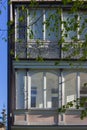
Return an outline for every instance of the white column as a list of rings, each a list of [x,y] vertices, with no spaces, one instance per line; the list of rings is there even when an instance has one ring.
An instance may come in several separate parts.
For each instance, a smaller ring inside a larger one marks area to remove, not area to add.
[[[43,78],[44,82],[43,80],[44,84],[44,108],[46,108],[47,107],[46,102],[47,102],[46,99],[46,72],[43,73]]]
[[[59,77],[59,108],[60,108],[66,103],[64,102],[65,96],[64,97],[65,93],[64,78],[63,73],[61,70],[60,74],[61,73]],[[65,122],[65,114],[64,113],[60,113],[59,116],[58,120],[58,124],[63,125]]]
[[[77,72],[76,79],[76,98],[80,98],[80,72]]]
[[[31,108],[31,80],[30,71],[26,72],[28,73],[28,84],[27,82],[28,86],[28,108]]]
[[[61,77],[62,85],[61,83],[62,91],[62,106],[65,104],[65,100],[64,102],[65,96],[65,92],[64,79],[63,72],[61,72]]]
[[[46,38],[46,24],[43,24],[43,40],[47,39]],[[43,10],[43,21],[45,22],[46,21],[45,10]]]
[[[24,107],[26,110],[27,104],[27,93],[26,95],[27,90],[26,86],[27,82],[26,83],[27,78],[26,80],[27,77],[25,75],[24,80]]]
[[[62,35],[63,37],[64,30],[64,26],[65,25],[61,24],[61,27],[60,27],[62,31]],[[61,21],[65,20],[63,18],[63,12],[61,8]],[[61,50],[61,58],[63,58],[63,50]],[[61,45],[62,47],[62,44]]]
[[[15,105],[16,110],[17,108],[17,71],[15,71],[15,100],[16,98]]]
[[[80,32],[80,27],[78,27],[77,30],[77,38],[80,39],[79,30]],[[78,16],[77,21],[78,23],[78,21],[81,22],[80,15],[82,14],[77,13]],[[79,24],[80,24],[80,23],[79,22]]]

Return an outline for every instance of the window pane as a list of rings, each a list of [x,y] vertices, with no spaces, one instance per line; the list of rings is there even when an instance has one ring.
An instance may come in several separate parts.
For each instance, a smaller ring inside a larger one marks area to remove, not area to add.
[[[29,10],[29,39],[43,39],[43,25],[42,27],[43,19],[43,13],[41,9],[37,9],[39,10]]]
[[[80,76],[80,87],[81,89],[86,88],[87,88],[87,73],[82,73],[81,71]]]
[[[64,76],[65,80],[64,82],[65,88],[65,104],[67,104],[67,103],[76,99],[76,73],[71,73],[73,72],[67,73],[69,72],[64,72]]]
[[[43,73],[41,72],[34,72],[36,71],[32,72],[31,77],[31,107],[34,106],[38,108],[43,108]],[[35,87],[34,88],[34,86],[35,86]],[[33,105],[32,106],[32,104],[33,104]]]
[[[18,39],[21,41],[22,40],[26,40],[27,38],[27,11],[25,10],[19,9],[19,13],[18,24],[19,22],[18,27],[18,35],[19,35]]]
[[[16,108],[19,109],[24,109],[25,108],[25,104],[26,100],[25,95],[26,91],[25,90],[25,83],[26,77],[25,79],[26,75],[26,72],[24,71],[17,71],[16,82]]]
[[[36,100],[37,92],[37,88],[32,86],[31,89],[31,107],[36,107]]]
[[[58,101],[58,97],[52,97],[52,108],[57,107]]]
[[[36,107],[36,96],[34,97],[35,96],[31,96],[31,107]]]
[[[80,24],[80,31],[79,29],[80,40],[84,40],[85,38],[86,35],[87,37],[87,13],[83,12],[80,12],[79,16]]]
[[[47,89],[46,87],[47,93],[46,92],[47,95],[47,108],[58,107],[58,77],[57,73],[53,72],[46,72],[46,81],[47,85],[46,83],[47,87],[46,85]]]
[[[76,14],[72,14],[68,12],[63,12],[63,30],[64,28],[63,34],[65,41],[68,42],[72,40],[73,40],[73,37],[74,39],[77,35],[77,26],[76,28],[77,20],[77,15]]]
[[[46,40],[53,41],[57,41],[59,37],[60,33],[59,35],[60,31],[59,33],[59,21],[60,23],[58,12],[55,10],[51,9],[49,10],[45,10],[46,19],[45,24],[46,22]]]

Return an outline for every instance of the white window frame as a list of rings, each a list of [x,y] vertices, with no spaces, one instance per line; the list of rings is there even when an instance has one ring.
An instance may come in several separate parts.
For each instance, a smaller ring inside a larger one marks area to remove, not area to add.
[[[19,18],[19,15],[18,15],[19,13],[18,13],[18,10],[20,8],[20,6],[15,7],[15,42],[19,36],[18,36],[18,32],[17,31],[18,29],[17,29],[18,27],[17,28],[18,18]],[[49,42],[53,42],[54,41],[46,40],[46,25],[45,24],[43,24],[43,27],[42,30],[45,30],[42,32],[43,33],[43,39],[42,40],[40,40],[42,42],[46,44],[48,44]],[[40,9],[42,10],[43,16],[42,15],[43,22],[46,21],[46,10],[48,9],[44,7],[41,8],[38,8],[38,11]],[[26,38],[27,39],[27,42],[30,42],[33,43],[33,42],[36,42],[36,40],[33,39],[29,39],[29,29],[27,28],[27,34],[28,34],[28,36]],[[27,27],[29,26],[29,15],[28,15],[29,9],[31,10],[31,8],[27,8]],[[55,42],[58,42],[54,40]],[[55,9],[56,9],[56,6]],[[50,9],[49,10],[50,10]],[[59,26],[59,25],[58,25]],[[59,34],[58,34],[59,35]],[[60,36],[59,36],[60,37]],[[59,39],[59,38],[58,39]],[[38,40],[38,39],[37,39]]]
[[[49,108],[47,106],[47,101],[46,97],[47,93],[46,88],[47,88],[46,81],[46,71],[42,71],[43,73],[43,93],[44,97],[43,102],[43,108],[41,109],[45,108]],[[27,72],[28,80],[28,109],[29,109],[33,108],[31,106],[31,76],[30,71]],[[37,107],[34,107],[35,110]],[[53,71],[49,71],[47,72],[51,72]],[[54,70],[53,70],[54,72],[56,71]],[[38,70],[37,72],[39,72]],[[57,75],[58,77],[58,74]],[[39,108],[38,107],[38,109],[39,109]],[[51,109],[52,109],[52,108],[51,107]]]
[[[24,104],[24,108],[22,109],[27,109],[25,108],[31,109],[31,72],[30,74],[31,70],[29,72],[29,69],[26,73],[26,75],[24,85],[25,92],[24,95],[24,101],[25,99]],[[66,72],[65,68],[63,71],[58,70],[57,73],[56,73],[59,79],[58,95],[58,100],[59,104],[58,107],[63,107],[61,106],[65,105],[65,100],[64,102],[65,94],[65,85],[64,80],[65,82],[64,72]],[[80,88],[81,90],[80,85],[80,73],[86,73],[83,71],[77,71],[73,70],[75,71],[71,70],[72,71],[68,70],[69,73],[76,73],[76,99],[79,98],[80,98]],[[43,73],[43,81],[44,79],[43,84],[43,88],[44,86],[43,91],[44,96],[43,103],[43,108],[48,108],[47,105],[47,100],[46,98],[47,94],[46,87],[47,89],[46,80],[47,80],[46,77],[46,71],[42,71]],[[16,71],[15,74],[15,79],[17,79],[17,75],[18,71]],[[55,70],[51,70],[53,71],[48,71],[48,72],[52,73],[50,72],[55,72]],[[61,75],[59,77],[59,73],[60,71]],[[15,85],[17,86],[17,84],[15,81]],[[16,105],[16,109],[18,109],[17,107],[17,103]],[[39,70],[37,71],[36,72],[36,73],[40,71]],[[16,97],[16,102],[17,100],[17,95]],[[17,91],[17,87],[16,90],[14,91]],[[19,73],[21,71],[20,69]],[[35,109],[37,108],[36,106]],[[72,109],[74,108],[69,108]]]
[[[81,37],[80,36],[78,32],[79,32],[80,28],[81,27],[78,27],[76,33],[76,34],[78,41],[80,41],[84,42],[84,38],[83,40],[79,38]],[[62,9],[62,11],[61,18],[63,22],[64,20],[63,16],[65,12],[66,13],[68,14],[69,11],[66,9],[67,10]],[[83,11],[79,10],[81,11],[77,12],[78,17],[77,19],[79,22],[80,19],[80,13],[86,13],[86,11]],[[63,41],[66,43],[71,42],[72,42],[72,39],[68,40]],[[61,25],[61,30],[64,31],[64,24]],[[63,36],[62,34],[61,36]],[[79,23],[79,24],[80,24],[81,23]]]
[[[76,90],[76,99],[79,99],[80,97],[80,74],[82,71],[78,71],[70,70],[72,71],[68,70],[66,71],[65,69],[62,73],[62,77],[63,75],[62,80],[63,84],[62,85],[63,89],[62,90],[62,98],[63,96],[62,101],[62,105],[63,105],[67,104],[64,102],[64,99],[65,95],[64,97],[65,93],[65,84],[64,83],[65,79],[63,73],[66,72],[70,72],[67,74],[69,74],[73,73],[71,74],[76,73],[76,84],[75,82],[76,86],[75,88]],[[68,108],[71,109],[75,109],[75,107],[70,107],[72,108]],[[83,72],[84,72],[85,71],[83,71]]]

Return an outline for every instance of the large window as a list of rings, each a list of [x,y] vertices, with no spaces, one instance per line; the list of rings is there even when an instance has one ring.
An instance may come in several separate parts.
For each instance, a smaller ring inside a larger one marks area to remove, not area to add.
[[[68,9],[64,10],[62,8],[61,15],[59,10],[57,9],[59,8],[36,8],[38,9],[31,8],[33,9],[29,8],[25,7],[26,8],[18,7],[15,10],[15,21],[16,35],[16,39],[18,39],[23,40],[23,39],[28,41],[31,40],[56,41],[57,43],[59,38],[60,40],[61,34],[64,37],[65,41],[69,41],[68,42],[77,38],[79,40],[84,40],[87,32],[87,15],[85,11],[81,11],[73,13],[71,13]]]
[[[38,71],[40,72],[34,71],[30,71],[31,83],[30,88],[31,86],[31,93],[32,91],[30,98],[31,98],[31,106],[29,107],[43,108],[47,108],[58,107],[58,91],[57,91],[54,93],[53,94],[54,90],[53,92],[54,88],[56,90],[58,90],[58,75],[55,71],[51,72],[53,71]],[[35,105],[32,105],[33,103],[33,101]],[[56,101],[54,100],[57,99]],[[34,86],[36,87],[33,87]]]
[[[20,40],[27,40],[27,41],[31,40],[35,41],[33,40],[49,41],[47,42],[53,41],[57,42],[60,36],[59,33],[60,33],[59,28],[60,21],[59,17],[58,10],[53,8],[54,9],[50,8],[51,9],[45,8],[31,9],[26,8],[25,10],[20,7],[19,7],[15,9],[15,15],[16,15],[15,19],[16,35],[16,41],[17,39]]]
[[[43,71],[39,70],[38,71],[34,70],[30,71],[32,70],[26,72],[25,70],[18,70],[16,73],[16,107],[17,109],[34,108],[56,108],[60,107],[60,104],[64,105],[65,104],[69,103],[67,102],[72,102],[78,98],[80,98],[80,94],[84,96],[84,89],[86,90],[85,93],[86,95],[87,87],[87,73],[84,72],[68,71],[65,70],[62,72],[58,70],[58,71],[53,70],[55,71],[49,70],[50,71],[42,70]],[[58,75],[61,74],[60,76]],[[75,107],[74,105],[73,107]]]
[[[86,12],[82,11],[81,13],[81,11],[73,13],[69,12],[71,11],[65,11],[64,9],[62,17],[63,23],[63,27],[64,31],[63,32],[63,36],[65,40],[65,42],[69,42],[74,40],[75,41],[77,40],[75,39],[80,40],[85,40],[85,39],[87,35],[87,16]]]
[[[58,73],[55,71],[28,71],[26,74],[26,71],[22,70],[20,70],[16,72],[16,108],[19,109],[23,109],[27,107],[30,108],[57,108],[58,106]]]

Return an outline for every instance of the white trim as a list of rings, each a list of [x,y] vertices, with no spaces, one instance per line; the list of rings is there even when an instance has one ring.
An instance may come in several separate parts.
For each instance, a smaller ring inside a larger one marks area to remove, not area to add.
[[[43,27],[43,40],[47,39],[46,38],[46,24],[44,22]],[[46,20],[45,8],[44,10],[43,8],[43,22],[47,21]]]
[[[46,80],[46,72],[43,72],[43,83],[44,81],[43,85],[44,89],[43,87],[44,91],[44,108],[47,108],[47,104],[46,97],[46,83],[47,85]]]
[[[75,72],[77,73],[76,78],[76,98],[80,98],[80,72]]]
[[[61,75],[59,75],[59,81],[58,94],[58,105],[60,109],[62,105],[62,103],[61,105],[62,99],[61,87],[62,89],[61,85],[62,87],[61,83],[62,85]]]
[[[16,90],[15,95],[16,96],[15,99],[16,99],[15,103],[15,107],[17,110],[17,71],[15,71],[15,90],[16,88],[15,92]]]
[[[27,77],[25,75],[24,80],[24,109],[28,108],[27,107],[27,78],[26,80]]]
[[[79,31],[80,29],[78,26],[77,31],[77,39],[80,39]],[[80,20],[79,13],[76,14],[78,15],[77,22]],[[79,22],[79,24],[80,24],[80,23]]]
[[[27,9],[27,41],[29,41],[29,17],[28,12],[29,14],[29,9]],[[28,43],[27,42],[27,44],[28,44]]]
[[[62,89],[61,88],[62,93],[61,91],[62,95],[62,105],[66,104],[65,103],[64,98],[65,100],[65,86],[64,82],[65,80],[63,74],[65,72],[61,72],[61,81],[62,81],[61,85]]]
[[[28,108],[31,108],[31,80],[30,71],[28,71]]]

